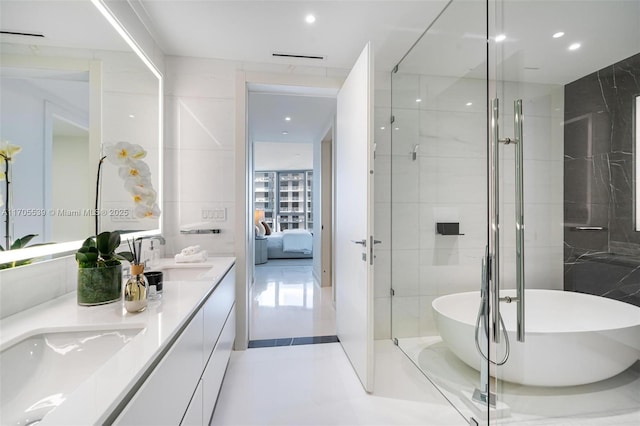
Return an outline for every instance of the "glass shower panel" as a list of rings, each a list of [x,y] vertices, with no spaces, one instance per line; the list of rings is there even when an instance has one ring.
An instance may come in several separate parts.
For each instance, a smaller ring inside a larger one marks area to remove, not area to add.
[[[611,337],[605,329],[619,327],[640,327],[640,312],[637,308],[640,278],[637,274],[640,239],[634,229],[633,208],[635,181],[633,174],[633,95],[640,91],[640,1],[489,1],[489,98],[498,100],[497,122],[499,145],[499,223],[489,226],[500,230],[499,297],[504,301],[491,305],[492,313],[500,311],[508,336],[499,331],[500,343],[490,342],[493,361],[502,361],[510,343],[505,365],[491,367],[491,389],[497,396],[497,406],[489,412],[490,424],[635,424],[640,418],[640,368],[637,362],[638,336],[622,337],[622,330],[612,332],[621,338]],[[516,194],[515,145],[523,147],[524,227],[524,294],[517,293]],[[518,298],[524,300],[524,342],[519,342],[516,336]],[[516,134],[514,104],[518,100],[522,101],[523,140]],[[603,371],[610,367],[610,379]],[[504,143],[507,138],[516,143]]]
[[[475,351],[473,325],[454,332],[452,338],[464,341],[471,349],[472,367],[455,357],[443,341],[442,326],[448,333],[452,330],[445,321],[438,320],[432,304],[443,296],[474,291],[473,306],[464,313],[474,323],[478,307],[482,260],[487,242],[487,80],[486,43],[486,4],[482,2],[452,1],[398,65],[392,76],[392,241],[392,335],[398,345],[466,418],[474,417],[472,395],[480,380],[481,359]]]

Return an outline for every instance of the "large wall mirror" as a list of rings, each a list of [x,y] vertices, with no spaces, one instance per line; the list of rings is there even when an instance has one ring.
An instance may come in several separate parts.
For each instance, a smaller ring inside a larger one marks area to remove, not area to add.
[[[7,241],[14,243],[25,235],[36,234],[29,244],[49,243],[42,247],[0,252],[0,264],[17,259],[72,250],[84,239],[95,234],[96,220],[99,232],[118,230],[124,235],[159,233],[161,227],[157,211],[142,217],[130,188],[125,187],[125,178],[119,165],[111,161],[109,147],[122,142],[141,146],[146,153],[143,159],[148,184],[158,196],[150,204],[161,206],[161,178],[162,80],[158,70],[116,30],[104,15],[101,2],[88,0],[42,1],[20,0],[0,0],[0,129],[1,149],[11,153],[8,193],[6,180],[0,180],[0,211],[0,245],[6,249]],[[96,186],[100,158],[108,157],[100,166],[101,181],[97,197]],[[7,212],[10,217],[9,226],[6,221]]]

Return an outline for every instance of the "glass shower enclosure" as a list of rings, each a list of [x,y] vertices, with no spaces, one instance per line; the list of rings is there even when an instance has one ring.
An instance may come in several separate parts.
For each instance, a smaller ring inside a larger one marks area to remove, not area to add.
[[[640,272],[640,234],[637,230],[635,162],[636,141],[636,99],[640,93],[640,1],[470,1],[452,0],[392,72],[392,249],[392,339],[468,421],[480,424],[635,424],[640,418]]]

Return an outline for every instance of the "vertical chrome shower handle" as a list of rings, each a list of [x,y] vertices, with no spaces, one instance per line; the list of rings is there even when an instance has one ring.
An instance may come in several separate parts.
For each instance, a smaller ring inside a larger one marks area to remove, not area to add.
[[[525,285],[524,262],[524,205],[523,176],[524,168],[523,153],[524,149],[523,140],[523,124],[522,101],[523,100],[519,99],[514,102],[514,127],[516,143],[515,162],[515,186],[516,244],[517,316],[517,340],[524,343],[525,337]]]
[[[513,301],[517,302],[517,324],[516,332],[518,341],[524,342],[525,336],[525,285],[524,262],[524,228],[523,151],[523,122],[522,103],[521,99],[514,101],[514,139],[500,139],[499,130],[499,99],[491,99],[491,131],[489,153],[489,218],[490,228],[489,241],[491,308],[492,341],[499,343],[501,334],[500,327],[500,230],[500,196],[499,192],[500,170],[499,144],[503,142],[507,144],[515,144],[515,208],[516,240],[516,285],[517,293],[516,298],[504,298],[509,303]]]
[[[500,287],[499,244],[500,240],[499,235],[499,130],[498,122],[499,116],[499,102],[497,98],[491,100],[491,131],[488,160],[489,166],[489,224],[490,228],[489,239],[490,275],[491,279],[490,292],[492,296],[491,301],[491,312],[492,316],[491,325],[492,340],[495,342],[500,342],[500,309],[499,305],[500,301]]]

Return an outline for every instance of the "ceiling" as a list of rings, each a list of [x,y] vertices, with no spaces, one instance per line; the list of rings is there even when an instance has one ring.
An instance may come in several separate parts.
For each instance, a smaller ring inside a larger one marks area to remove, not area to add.
[[[284,63],[296,66],[314,66],[349,69],[367,42],[373,42],[377,68],[390,71],[446,4],[447,0],[328,0],[318,1],[296,0],[271,0],[267,1],[243,0],[139,0],[146,15],[147,24],[166,55],[187,56],[267,63]],[[325,56],[324,60],[276,58],[271,55],[275,52],[304,55]],[[305,17],[312,13],[317,19],[312,25],[305,22]]]
[[[248,105],[249,117],[249,137],[255,142],[282,142],[311,143],[322,139],[329,123],[335,113],[336,101],[335,97],[311,97],[305,96],[250,92]]]
[[[37,46],[48,46],[105,50],[130,51],[129,47],[89,0],[84,1],[72,0],[0,0],[0,30],[22,33],[40,34],[44,37],[36,37],[2,34],[0,40],[4,43],[26,44],[31,45],[34,54],[38,55]]]
[[[279,93],[275,94],[271,91],[263,92],[250,91],[248,105],[248,117],[249,137],[255,144],[255,162],[256,170],[296,170],[313,168],[313,142],[322,140],[329,127],[336,110],[336,100],[334,96],[327,95],[305,96]]]

